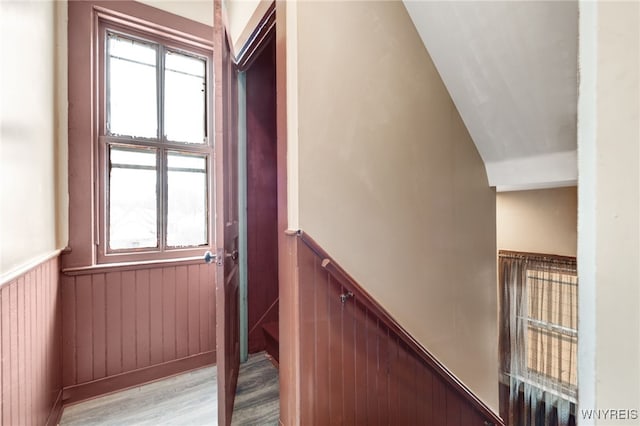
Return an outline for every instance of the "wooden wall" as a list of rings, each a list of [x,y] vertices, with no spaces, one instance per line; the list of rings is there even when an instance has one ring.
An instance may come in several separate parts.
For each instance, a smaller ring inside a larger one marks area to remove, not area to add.
[[[60,394],[62,386],[61,377],[61,312],[59,299],[58,257],[57,255],[0,287],[0,348],[1,360],[0,375],[1,425],[36,425],[53,424],[57,419],[61,406]]]
[[[65,388],[65,402],[70,402],[103,392],[129,386],[183,370],[215,362],[215,266],[198,263],[176,266],[168,264],[161,267],[139,267],[132,269],[85,271],[63,276],[61,283],[63,338],[63,384]],[[107,387],[103,382],[114,377],[120,378]],[[95,388],[77,392],[79,384]],[[153,373],[134,374],[159,366]],[[171,366],[175,361],[192,360]],[[130,374],[130,379],[123,379],[123,373]]]
[[[463,426],[502,424],[500,419],[418,344],[414,341],[343,271],[306,235],[298,245],[300,322],[301,424],[318,425],[333,424],[413,424]],[[353,294],[343,304],[340,295]]]
[[[257,57],[252,62],[246,72],[247,116],[247,241],[248,281],[248,309],[249,351],[252,353],[266,349],[262,328],[263,323],[278,322],[278,255],[277,212],[277,191],[276,98],[275,38],[271,37]]]

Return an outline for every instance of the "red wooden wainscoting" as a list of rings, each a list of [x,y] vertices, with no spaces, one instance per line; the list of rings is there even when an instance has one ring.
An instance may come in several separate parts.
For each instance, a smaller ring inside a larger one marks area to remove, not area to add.
[[[58,259],[57,255],[2,286],[0,292],[1,349],[0,388],[1,410],[0,425],[35,425],[54,424],[58,419],[61,408],[61,312],[59,300]]]
[[[64,402],[68,403],[162,377],[215,362],[215,266],[194,263],[189,265],[153,267],[149,266],[132,269],[85,271],[63,274],[61,283],[63,312],[63,368]]]
[[[420,345],[407,334],[388,314],[309,237],[303,234],[298,240],[298,252],[300,320],[301,424],[332,425],[380,424],[449,426],[502,425],[502,421]],[[351,294],[342,304],[340,295]]]

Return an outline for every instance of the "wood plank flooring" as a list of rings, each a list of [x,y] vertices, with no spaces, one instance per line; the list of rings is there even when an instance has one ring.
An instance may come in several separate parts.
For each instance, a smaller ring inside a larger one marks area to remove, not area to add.
[[[71,406],[65,408],[60,422],[62,426],[154,425],[215,425],[217,421],[217,397],[216,366],[211,366],[98,398]],[[245,364],[241,364],[233,416],[233,425],[277,425],[279,416],[279,395],[278,372],[263,352],[251,356]]]
[[[240,368],[232,421],[232,425],[278,425],[279,415],[279,392],[278,371],[267,357],[262,353],[257,356],[250,357],[247,363],[241,364]]]

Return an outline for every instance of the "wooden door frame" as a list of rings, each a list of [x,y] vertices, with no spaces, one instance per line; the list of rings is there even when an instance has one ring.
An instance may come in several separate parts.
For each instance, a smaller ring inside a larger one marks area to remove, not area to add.
[[[294,230],[289,229],[288,216],[288,168],[287,153],[288,149],[287,94],[287,35],[286,31],[287,1],[277,1],[276,6],[276,94],[277,110],[276,114],[277,126],[277,195],[279,291],[279,347],[280,419],[280,425],[300,425],[300,399],[301,395],[300,372],[300,325],[297,262],[297,241]]]
[[[240,314],[240,346],[241,362],[246,362],[248,353],[248,303],[247,226],[248,216],[245,210],[247,206],[247,142],[247,122],[246,83],[245,78],[254,61],[275,36],[275,2],[261,2],[247,25],[247,28],[254,28],[253,33],[241,35],[240,42],[244,41],[239,50],[234,56],[238,72],[238,132],[239,162],[238,175],[239,179],[240,227],[240,297],[241,301]]]
[[[238,109],[237,129],[238,145],[238,192],[239,240],[238,244],[239,258],[239,292],[240,304],[239,308],[240,346],[240,363],[247,362],[248,356],[248,262],[248,246],[247,230],[248,226],[247,197],[247,183],[248,179],[247,164],[247,104],[246,81],[246,71],[239,71],[237,77],[238,99],[237,97]]]
[[[277,182],[278,271],[279,307],[279,347],[280,425],[300,425],[300,385],[299,316],[297,261],[297,245],[296,233],[289,228],[288,217],[287,98],[286,1],[271,1],[268,7],[255,25],[255,30],[248,39],[248,43],[240,51],[239,64],[241,69],[245,69],[258,54],[275,26],[276,62],[276,101],[277,153],[276,158]],[[260,5],[255,13],[260,12]]]
[[[246,69],[257,55],[275,27],[276,59],[276,77],[277,175],[277,219],[278,241],[279,331],[279,346],[280,367],[279,372],[280,394],[280,425],[300,425],[300,408],[299,315],[297,261],[297,242],[295,230],[289,229],[288,218],[287,113],[287,86],[286,15],[287,5],[285,1],[262,1],[246,27],[254,29],[240,48],[236,60],[238,67],[241,71]]]

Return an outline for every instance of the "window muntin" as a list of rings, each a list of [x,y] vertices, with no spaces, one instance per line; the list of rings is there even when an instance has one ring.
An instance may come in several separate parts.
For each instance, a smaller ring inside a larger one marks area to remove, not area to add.
[[[211,78],[211,52],[189,47],[154,34],[148,34],[104,22],[100,24],[103,37],[101,92],[104,96],[100,142],[104,168],[102,190],[105,208],[100,210],[103,240],[99,242],[98,262],[163,259],[196,255],[211,242],[211,183],[212,147],[208,138],[210,121],[208,103]]]

